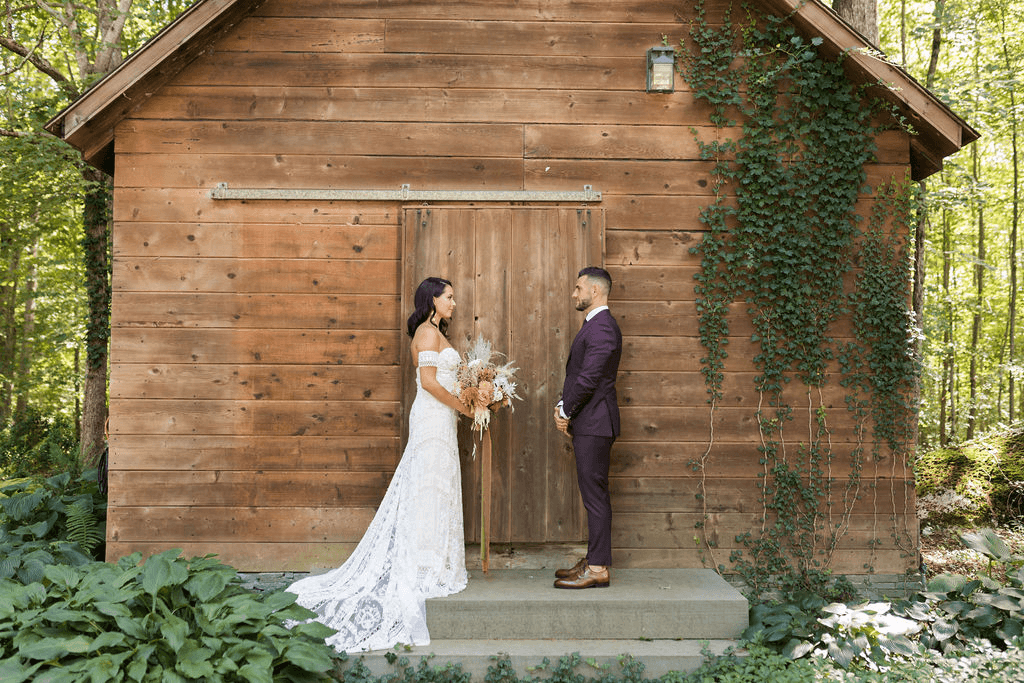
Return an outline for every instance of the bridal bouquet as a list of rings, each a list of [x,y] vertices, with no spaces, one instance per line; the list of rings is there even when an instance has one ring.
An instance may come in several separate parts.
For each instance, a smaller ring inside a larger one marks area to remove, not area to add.
[[[491,343],[480,336],[467,351],[464,359],[458,368],[455,395],[463,404],[474,411],[474,427],[482,432],[488,428],[491,414],[504,406],[511,406],[512,399],[521,399],[516,392],[515,371],[512,361],[499,366],[492,360],[495,355],[501,355],[493,352]]]

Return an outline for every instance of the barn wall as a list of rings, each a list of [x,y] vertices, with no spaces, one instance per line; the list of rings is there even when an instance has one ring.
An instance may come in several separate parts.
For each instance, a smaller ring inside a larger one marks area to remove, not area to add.
[[[720,135],[678,76],[675,94],[644,93],[644,53],[664,36],[682,37],[690,18],[680,4],[558,0],[520,3],[269,0],[118,125],[116,133],[109,555],[181,546],[188,555],[214,552],[242,569],[276,570],[335,564],[348,554],[370,519],[400,455],[402,330],[400,204],[308,201],[215,201],[208,193],[220,181],[238,187],[471,189],[579,190],[586,183],[603,192],[606,226],[605,262],[615,282],[611,305],[623,331],[625,347],[619,382],[624,427],[612,461],[613,542],[619,566],[697,566],[725,561],[736,535],[759,527],[756,408],[749,329],[734,325],[724,399],[714,416],[714,444],[706,458],[708,527],[720,550],[711,558],[695,549],[695,525],[706,510],[694,495],[700,475],[690,464],[708,451],[709,414],[702,376],[692,279],[700,260],[688,252],[701,238],[699,211],[713,200],[709,162],[699,160],[691,126],[704,141]],[[874,572],[898,573],[918,563],[889,537],[893,515],[917,537],[911,473],[884,459],[868,465],[835,569],[861,574],[870,549]],[[867,170],[872,185],[905,173],[909,162],[909,138],[899,131],[880,135],[878,161]],[[853,436],[839,389],[827,389],[839,477],[845,477]],[[863,215],[871,210],[867,195],[857,206]],[[725,4],[710,7],[712,20]]]

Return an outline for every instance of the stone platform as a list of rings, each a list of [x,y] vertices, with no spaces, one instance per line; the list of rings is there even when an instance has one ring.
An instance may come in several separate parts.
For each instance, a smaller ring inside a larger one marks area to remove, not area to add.
[[[477,681],[482,681],[497,654],[507,654],[518,675],[545,676],[538,668],[547,657],[553,667],[561,657],[578,652],[583,662],[577,671],[591,677],[620,672],[620,656],[628,654],[645,664],[644,678],[656,678],[672,671],[692,671],[703,661],[702,649],[718,655],[734,644],[749,622],[747,600],[714,571],[693,569],[612,569],[610,588],[575,590],[554,590],[552,572],[547,569],[497,569],[485,575],[479,570],[471,570],[469,585],[462,593],[426,602],[427,619],[432,641],[428,646],[396,648],[393,652],[417,667],[422,657],[430,657],[430,666],[441,668],[456,662]],[[368,668],[378,675],[395,671],[384,651],[360,655]]]

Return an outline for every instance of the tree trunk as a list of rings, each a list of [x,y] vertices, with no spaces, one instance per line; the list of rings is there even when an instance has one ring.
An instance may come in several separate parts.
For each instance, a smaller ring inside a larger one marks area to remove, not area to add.
[[[974,437],[978,419],[978,348],[980,337],[984,300],[985,238],[984,200],[980,193],[982,185],[981,168],[978,145],[972,145],[972,181],[977,203],[977,248],[974,266],[975,299],[973,307],[969,378],[970,402],[965,436],[968,441]],[[980,53],[980,41],[977,36],[980,26],[976,22],[974,60],[974,74],[975,82],[981,82],[979,65]],[[974,111],[979,111],[978,97],[975,93]]]
[[[932,44],[930,57],[926,80],[926,87],[930,89],[933,85],[942,41],[942,36],[941,29],[944,12],[945,0],[935,0],[934,13],[934,26],[932,38]]]
[[[919,184],[922,202],[918,209],[918,215],[915,224],[914,247],[914,270],[912,298],[912,305],[914,317],[914,323],[919,331],[924,329],[924,300],[926,244],[926,230],[928,222],[928,212],[924,202],[927,189],[926,182],[922,180]],[[923,358],[923,334],[914,334],[914,356],[919,360]],[[921,375],[919,372],[915,381],[915,393],[918,399],[922,396],[922,386]]]
[[[38,237],[29,248],[28,253],[29,259],[24,291],[25,291],[21,340],[18,350],[17,375],[20,379],[16,392],[17,396],[14,411],[15,421],[24,415],[28,408],[28,379],[31,368],[33,356],[32,340],[34,336],[36,298],[38,285],[36,257],[38,253]]]
[[[952,343],[953,321],[952,304],[949,291],[951,274],[951,239],[948,212],[943,208],[942,255],[943,268],[942,277],[942,289],[944,306],[943,345],[943,367],[939,400],[940,406],[939,429],[940,446],[945,447],[949,441],[949,435],[955,432],[955,413],[952,376],[955,368]],[[947,430],[947,400],[950,407],[949,422],[953,428]]]
[[[921,213],[915,229],[915,262],[913,308],[918,326],[923,329],[924,323],[924,298],[926,233],[928,213],[926,207]],[[926,87],[931,88],[934,83],[941,45],[941,28],[937,21],[934,31],[928,70],[926,76]],[[943,210],[943,264],[944,270],[943,287],[944,295],[948,297],[949,278],[949,235],[948,216]],[[940,413],[939,436],[941,446],[945,446],[947,441],[945,426],[946,418],[945,396],[947,363],[951,362],[947,355],[943,362],[944,370],[940,394]],[[906,5],[904,0],[901,11],[901,46],[904,65],[906,62],[905,32],[906,28]],[[919,183],[922,202],[927,199],[927,183],[923,180]],[[944,0],[936,0],[936,20],[940,16]],[[948,345],[950,331],[948,327],[944,332],[944,344]],[[920,356],[920,340],[918,346],[918,355]]]
[[[1014,424],[1016,417],[1015,395],[1017,375],[1016,366],[1016,300],[1018,287],[1017,282],[1017,239],[1019,220],[1019,190],[1020,182],[1018,144],[1018,117],[1015,94],[1013,87],[1007,89],[1011,105],[1009,111],[1011,128],[1012,180],[1013,192],[1009,249],[1008,344],[1008,358],[1006,364],[1010,368],[1008,387],[1008,422]],[[1007,43],[1006,8],[1001,9],[1002,29],[1001,33],[1003,54],[1008,76],[1014,77],[1016,70],[1010,56]]]
[[[834,0],[832,7],[835,12],[855,29],[868,39],[872,45],[877,47],[879,43],[879,38],[876,0]]]
[[[985,229],[984,208],[980,199],[977,211],[977,248],[974,269],[975,299],[973,309],[969,377],[970,403],[965,436],[968,441],[974,437],[978,418],[978,348],[980,337],[984,297],[985,247]],[[980,163],[976,144],[973,148],[973,170],[975,187],[980,187]]]
[[[86,331],[86,373],[81,427],[81,448],[80,457],[83,468],[94,467],[105,447],[105,427],[108,414],[107,397],[107,378],[110,308],[110,266],[108,253],[111,192],[107,176],[96,169],[84,167],[82,173],[87,185],[83,214],[84,232],[83,247],[86,264],[86,281],[89,309]]]
[[[18,275],[21,254],[15,243],[11,229],[6,225],[0,235],[0,250],[6,261],[6,276],[0,284],[0,428],[6,425],[12,416],[14,397],[15,360],[17,344],[17,326],[16,322]]]
[[[901,66],[906,67],[907,63],[907,23],[906,0],[901,0],[900,29]]]

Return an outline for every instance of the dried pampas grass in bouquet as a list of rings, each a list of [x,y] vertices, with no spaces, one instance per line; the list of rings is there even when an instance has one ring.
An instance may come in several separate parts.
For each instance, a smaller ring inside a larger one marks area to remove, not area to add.
[[[479,335],[467,351],[457,371],[455,394],[464,405],[474,412],[474,428],[482,432],[488,428],[491,414],[503,407],[512,405],[512,399],[519,400],[515,375],[517,369],[511,361],[501,365],[494,362],[494,357],[504,355],[494,352],[490,342]]]

